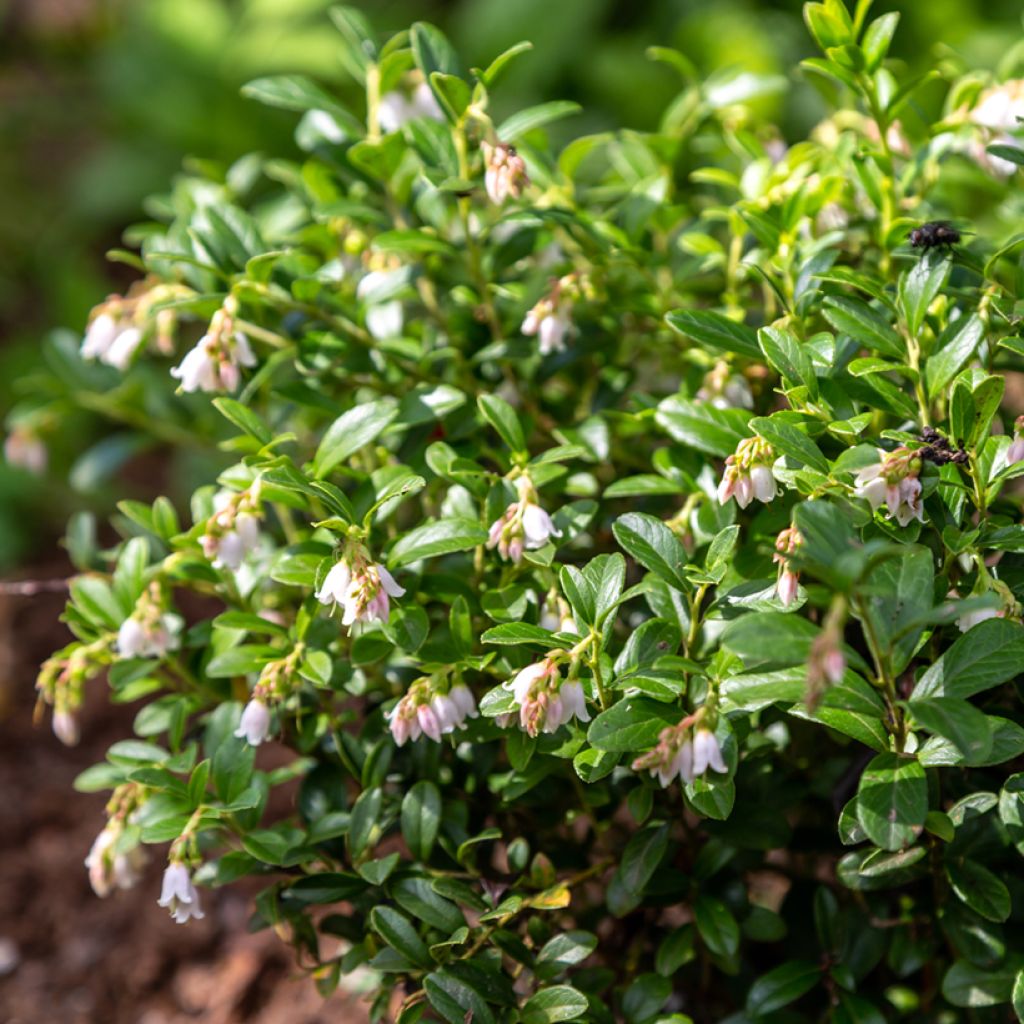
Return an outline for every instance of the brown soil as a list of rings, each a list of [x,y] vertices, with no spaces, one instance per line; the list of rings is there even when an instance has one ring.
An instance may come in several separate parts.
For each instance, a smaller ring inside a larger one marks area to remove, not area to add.
[[[363,1024],[367,1005],[350,994],[339,993],[324,1002],[311,981],[296,970],[288,948],[271,932],[248,934],[249,895],[228,889],[204,893],[205,920],[176,925],[156,903],[162,874],[161,849],[155,848],[146,876],[137,888],[100,900],[91,891],[82,862],[103,822],[104,794],[74,793],[71,783],[79,772],[101,759],[110,743],[130,735],[134,709],[107,704],[100,680],[94,682],[82,718],[82,744],[65,749],[45,725],[32,726],[34,669],[45,656],[68,640],[58,619],[64,599],[60,592],[46,592],[30,598],[0,595],[0,851],[0,1024],[328,1024]],[[54,567],[47,575],[60,575],[61,567]]]

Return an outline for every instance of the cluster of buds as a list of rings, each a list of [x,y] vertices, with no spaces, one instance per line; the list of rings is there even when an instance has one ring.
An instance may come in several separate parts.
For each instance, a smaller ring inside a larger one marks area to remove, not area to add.
[[[547,657],[520,670],[508,686],[519,709],[520,726],[533,738],[540,733],[553,733],[576,717],[581,722],[591,721],[583,688],[579,680],[574,678],[562,680],[559,664],[568,655],[562,651],[554,651]]]
[[[342,624],[349,627],[358,622],[388,621],[390,611],[390,599],[403,596],[406,592],[394,579],[385,566],[372,561],[364,544],[356,536],[350,536],[346,541],[340,558],[329,570],[315,596],[323,605],[332,605],[332,612],[339,604],[343,610]]]
[[[493,145],[484,140],[482,147],[485,164],[485,189],[490,200],[497,205],[501,205],[509,198],[518,199],[529,181],[524,161],[513,146],[499,141]]]
[[[592,293],[588,279],[583,275],[573,272],[555,280],[549,290],[528,312],[521,326],[522,333],[527,336],[537,336],[540,354],[545,355],[564,350],[566,336],[572,326],[572,313],[575,303],[584,297],[591,297]]]
[[[776,485],[772,470],[775,457],[773,449],[763,438],[755,436],[740,441],[734,454],[727,457],[722,479],[718,488],[718,499],[721,505],[734,497],[739,508],[745,508],[755,498],[764,503],[770,502],[776,495]]]
[[[969,114],[969,120],[983,130],[985,139],[977,144],[972,151],[980,164],[996,176],[1007,177],[1014,173],[1017,167],[1015,163],[987,152],[986,143],[997,142],[1008,145],[1017,145],[1017,139],[1012,133],[1019,130],[1024,120],[1024,79],[1014,79],[991,87],[981,92]]]
[[[24,470],[37,476],[44,475],[48,464],[48,450],[45,443],[36,431],[25,425],[14,426],[5,438],[3,448],[5,461],[10,465]]]
[[[200,542],[204,555],[218,568],[239,569],[246,556],[257,548],[260,538],[260,521],[261,513],[260,498],[261,482],[258,476],[246,491],[235,493],[225,491],[219,492],[214,499],[215,513],[208,520]]]
[[[402,746],[408,741],[416,741],[422,734],[436,742],[440,742],[442,736],[466,727],[466,719],[478,717],[475,698],[467,686],[460,681],[450,685],[428,677],[423,677],[412,684],[407,692],[386,715],[391,733],[397,745]]]
[[[53,707],[52,728],[56,737],[66,746],[75,746],[80,740],[80,731],[76,712],[81,705],[84,683],[96,676],[109,661],[110,635],[105,635],[89,644],[74,643],[47,659],[41,667],[36,684],[38,695],[35,714],[37,721],[45,705]]]
[[[283,700],[291,693],[306,646],[299,642],[286,657],[269,661],[263,668],[250,699],[243,709],[238,726],[234,733],[235,737],[242,739],[255,748],[269,739],[271,728],[271,705]]]
[[[373,293],[388,281],[392,274],[401,267],[401,261],[395,254],[376,251],[365,251],[363,256],[366,272],[360,279],[356,291],[357,299],[367,304],[365,312],[365,322],[368,332],[378,340],[386,340],[398,337],[402,334],[404,323],[404,311],[401,299],[390,299],[380,302],[372,302]]]
[[[843,634],[847,611],[846,601],[841,597],[835,597],[824,620],[821,631],[812,642],[809,650],[806,675],[807,685],[807,704],[811,709],[815,706],[828,685],[838,685],[843,679],[846,669],[846,660],[843,648]]]
[[[1015,420],[1014,429],[1014,437],[1005,454],[1005,461],[1007,466],[1013,465],[1024,460],[1024,414]]]
[[[443,122],[444,115],[428,83],[422,79],[410,91],[392,90],[381,96],[377,111],[378,123],[381,130],[386,133],[394,132],[410,121],[421,117]]]
[[[165,611],[165,603],[159,583],[153,582],[146,589],[136,604],[131,615],[122,623],[118,631],[117,642],[118,653],[124,658],[160,658],[177,646],[177,634],[181,625],[180,617]]]
[[[234,327],[238,311],[238,300],[230,294],[212,317],[207,331],[185,356],[179,365],[171,370],[172,377],[180,380],[184,392],[231,392],[237,389],[241,381],[241,367],[255,367],[257,359],[245,334]]]
[[[732,372],[731,368],[725,360],[719,360],[705,376],[701,387],[696,394],[697,399],[719,409],[736,408],[753,409],[753,397],[749,384],[743,375]]]
[[[914,519],[924,522],[921,498],[922,487],[919,476],[923,463],[918,453],[905,447],[901,447],[890,453],[878,448],[880,461],[859,470],[856,476],[854,490],[855,496],[866,499],[874,512],[884,504],[888,510],[890,518],[895,518],[900,526],[905,526]]]
[[[135,783],[127,783],[116,787],[106,808],[108,817],[107,824],[96,837],[84,862],[87,869],[91,887],[98,897],[105,898],[116,889],[129,889],[137,884],[148,859],[143,848],[136,843],[126,843],[125,829],[130,817],[144,800],[144,790]]]
[[[559,593],[557,589],[553,587],[548,593],[540,610],[539,626],[552,632],[558,632],[578,634],[578,629],[571,608],[568,603]]]
[[[126,370],[143,341],[151,316],[155,323],[155,335],[158,349],[165,354],[172,353],[177,316],[173,308],[158,309],[153,316],[154,307],[189,294],[189,289],[181,285],[156,282],[151,277],[134,284],[124,296],[112,295],[92,310],[80,351],[83,358],[97,360],[122,371]]]
[[[504,514],[490,526],[487,547],[491,549],[497,548],[502,558],[519,564],[525,550],[536,550],[542,547],[553,537],[561,537],[561,531],[556,528],[549,514],[539,505],[536,489],[528,476],[523,475],[515,479],[518,500],[509,504]]]
[[[778,565],[778,574],[775,591],[780,603],[787,608],[794,602],[797,596],[799,583],[799,573],[792,568],[790,558],[803,543],[803,538],[797,529],[791,526],[781,531],[776,538],[773,559]]]
[[[723,774],[728,771],[717,736],[708,725],[709,707],[705,706],[693,714],[685,717],[676,725],[667,727],[660,732],[657,745],[649,752],[635,759],[632,766],[635,771],[647,770],[666,788],[678,777],[684,784],[692,784],[695,779],[704,775],[709,768]]]

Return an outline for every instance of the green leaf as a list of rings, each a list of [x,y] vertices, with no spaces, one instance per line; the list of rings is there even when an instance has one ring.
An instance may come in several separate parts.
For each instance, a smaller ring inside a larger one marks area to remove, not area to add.
[[[407,791],[402,801],[401,810],[401,825],[402,835],[414,856],[422,861],[428,861],[440,828],[442,803],[440,792],[435,784],[428,780],[419,780]]]
[[[909,544],[896,557],[887,559],[874,567],[867,578],[866,616],[881,649],[888,654],[891,671],[898,675],[905,669],[915,651],[933,602],[934,584],[933,555],[929,548]]]
[[[426,944],[419,935],[412,923],[402,913],[388,906],[374,906],[370,912],[370,925],[383,938],[385,942],[411,963],[424,968],[432,967],[434,963]]]
[[[405,877],[391,885],[391,894],[402,909],[414,917],[449,936],[465,925],[465,920],[462,913],[454,903],[436,890],[428,879],[416,877]]]
[[[263,421],[247,406],[233,399],[222,396],[213,399],[213,404],[223,416],[244,432],[256,439],[262,445],[268,445],[273,439],[273,434]]]
[[[777,967],[758,978],[751,986],[747,994],[746,1005],[747,1012],[756,1015],[768,1014],[789,1004],[802,996],[822,980],[823,974],[821,966],[803,961],[791,960]]]
[[[899,284],[899,302],[909,335],[915,336],[919,333],[929,306],[945,284],[951,267],[951,261],[942,253],[932,250],[925,253],[916,265],[901,276]]]
[[[507,118],[497,129],[497,137],[504,142],[512,142],[524,135],[550,122],[581,112],[582,108],[577,102],[561,100],[548,102],[521,110]]]
[[[815,374],[811,357],[792,332],[778,327],[764,327],[757,332],[758,342],[768,362],[794,387],[801,385],[807,388],[812,398],[816,398],[818,394],[818,380]]]
[[[600,750],[612,752],[637,752],[653,747],[662,729],[669,725],[677,724],[681,716],[678,708],[641,697],[626,697],[597,716],[590,725],[587,738],[589,743]]]
[[[954,322],[956,330],[952,337],[928,357],[925,366],[925,378],[928,396],[933,399],[945,391],[950,383],[961,369],[974,355],[985,334],[985,324],[976,313]]]
[[[862,300],[847,296],[829,296],[823,301],[822,312],[826,319],[836,330],[848,335],[867,349],[893,357],[901,361],[907,357],[903,340],[882,314]]]
[[[553,649],[563,645],[554,634],[539,626],[522,622],[510,622],[492,628],[483,633],[481,637],[481,642],[489,644],[512,645],[534,644],[549,649]]]
[[[896,754],[881,754],[872,760],[862,774],[857,795],[857,818],[868,837],[885,850],[898,850],[914,842],[923,828],[928,810],[928,789],[924,768],[917,760]]]
[[[987,149],[988,154],[1003,160],[1014,163],[1020,166],[1024,166],[1024,149],[1018,146],[1004,143],[996,143],[988,146]]]
[[[353,857],[357,857],[374,844],[380,831],[379,821],[384,795],[379,787],[373,787],[362,792],[353,806],[351,813],[348,840]]]
[[[527,449],[525,436],[518,415],[509,403],[497,395],[483,394],[478,397],[477,402],[480,413],[499,435],[513,453],[525,453]]]
[[[687,592],[692,589],[684,574],[684,568],[688,561],[687,553],[680,540],[661,520],[645,513],[627,513],[617,519],[613,525],[613,532],[619,545],[638,562],[677,590]]]
[[[720,313],[708,310],[678,310],[666,314],[666,320],[672,328],[712,352],[730,352],[756,360],[761,356],[757,331]]]
[[[785,455],[824,474],[829,473],[829,464],[815,443],[802,431],[779,416],[751,419],[749,427],[771,444],[777,455]]]
[[[734,408],[720,409],[707,403],[695,402],[672,395],[660,402],[656,415],[656,421],[674,440],[708,454],[724,458],[734,452],[739,442],[750,434],[747,425],[751,417],[751,412]]]
[[[701,938],[710,951],[719,956],[730,958],[736,955],[739,946],[740,930],[735,918],[723,902],[709,894],[703,893],[697,897],[693,907],[694,921]]]
[[[311,110],[323,110],[330,114],[351,137],[359,137],[363,131],[362,125],[332,96],[305,75],[292,74],[263,77],[247,83],[241,90],[243,96],[256,100],[266,105],[292,111],[303,112]]]
[[[495,1024],[495,1017],[487,1003],[477,989],[445,969],[427,975],[424,981],[424,989],[431,1005],[448,1024],[466,1024],[467,1019],[476,1024]]]
[[[966,701],[955,697],[938,696],[911,700],[907,705],[916,720],[928,731],[944,737],[954,744],[969,762],[983,761],[990,754],[993,738],[987,715]]]
[[[942,995],[952,1005],[965,1008],[976,1008],[999,1005],[1010,1001],[1014,990],[1017,974],[1021,967],[1018,956],[994,969],[981,968],[964,960],[957,960],[946,973],[942,982]]]
[[[400,538],[391,549],[388,559],[390,566],[397,568],[424,559],[469,549],[485,543],[487,539],[487,531],[476,522],[466,518],[451,518],[425,524],[410,531]]]
[[[522,1024],[555,1024],[555,1022],[578,1020],[586,1013],[589,1005],[585,995],[568,985],[558,985],[538,990],[524,1005],[521,1018]]]
[[[537,974],[544,978],[550,978],[583,961],[597,948],[598,938],[590,932],[575,930],[558,933],[545,943],[537,955]]]
[[[986,919],[995,922],[1007,921],[1011,911],[1011,900],[1009,891],[1004,883],[992,872],[975,861],[951,857],[947,857],[946,866],[946,873],[951,886],[958,897],[974,911]]]
[[[876,19],[869,25],[864,34],[861,45],[863,50],[868,71],[873,72],[885,58],[890,44],[898,24],[900,16],[899,12],[895,11],[883,15]]]
[[[993,618],[980,623],[961,636],[928,669],[918,682],[911,698],[915,700],[927,697],[946,696],[964,699],[995,686],[1024,672],[1024,626],[1003,618]]]
[[[333,422],[322,439],[313,460],[313,469],[316,477],[321,478],[329,474],[331,470],[378,437],[398,414],[398,403],[392,398],[388,397],[353,407]]]

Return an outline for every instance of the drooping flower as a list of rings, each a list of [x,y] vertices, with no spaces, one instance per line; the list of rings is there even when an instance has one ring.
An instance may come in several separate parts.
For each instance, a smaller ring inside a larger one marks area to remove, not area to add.
[[[847,612],[846,600],[836,595],[824,619],[821,630],[810,645],[806,670],[807,689],[806,702],[809,708],[813,710],[828,686],[841,684],[847,667],[843,644],[843,635]]]
[[[728,768],[724,760],[718,739],[706,724],[708,709],[703,707],[693,714],[686,716],[677,725],[665,727],[660,733],[657,745],[649,752],[635,759],[632,766],[635,771],[648,770],[666,789],[677,777],[685,784],[689,784],[706,773],[709,768],[719,773],[726,773]]]
[[[23,426],[13,428],[4,441],[4,457],[9,465],[22,469],[37,476],[44,475],[48,464],[48,450],[46,444],[35,431]]]
[[[158,584],[153,583],[142,594],[131,614],[120,626],[117,639],[118,654],[126,658],[161,658],[178,645],[176,635],[182,621],[175,615],[164,611],[161,591]]]
[[[770,445],[760,437],[756,436],[740,441],[734,454],[727,457],[723,476],[717,491],[719,503],[724,504],[733,497],[740,508],[745,508],[754,498],[766,504],[775,498],[777,489],[771,466],[776,458]]]
[[[1005,618],[1020,620],[1022,613],[1022,609],[1013,592],[1004,581],[995,578],[985,569],[980,573],[969,598],[979,598],[983,597],[996,598],[1002,603],[987,607],[963,612],[957,619],[957,625],[961,632],[966,632],[980,623],[993,618]],[[959,597],[954,591],[949,596],[955,598]]]
[[[257,359],[245,334],[234,327],[239,305],[234,296],[229,296],[212,317],[207,331],[185,356],[179,365],[171,370],[171,375],[181,381],[181,388],[186,392],[231,392],[237,389],[241,381],[241,367],[255,367]]]
[[[517,501],[510,504],[503,515],[490,525],[487,547],[491,549],[497,548],[502,558],[519,563],[525,550],[536,550],[542,547],[553,537],[560,537],[563,533],[556,528],[550,516],[537,502],[537,492],[528,476],[519,476],[515,482],[519,497]]]
[[[409,94],[399,90],[391,90],[381,97],[378,107],[378,121],[381,131],[388,133],[394,132],[410,121],[417,118],[426,118],[438,121],[444,121],[444,115],[427,81],[420,81]]]
[[[485,189],[490,200],[497,205],[502,205],[508,198],[518,198],[529,181],[524,161],[513,146],[500,142],[493,145],[484,140],[482,147],[485,164]]]
[[[549,656],[541,661],[530,665],[519,671],[513,680],[506,685],[519,707],[520,726],[533,738],[540,733],[554,733],[563,725],[569,723],[574,717],[583,722],[591,721],[581,683],[574,679],[563,681],[556,658]]]
[[[226,491],[219,492],[214,499],[215,513],[207,522],[204,534],[200,537],[200,544],[205,556],[213,562],[214,567],[238,570],[246,556],[258,547],[260,540],[260,481],[258,477],[247,490],[237,493]]]
[[[796,600],[799,584],[799,573],[792,568],[790,557],[803,542],[799,531],[793,526],[780,531],[775,543],[776,552],[772,559],[779,565],[776,587],[776,594],[783,607],[788,607]]]
[[[357,542],[348,542],[340,559],[328,572],[315,596],[323,604],[343,607],[343,625],[350,626],[357,622],[387,621],[390,613],[390,599],[403,596],[405,591],[382,564],[371,562],[364,546]]]
[[[271,721],[270,711],[265,702],[257,696],[248,701],[243,710],[238,727],[234,733],[235,737],[245,739],[248,744],[255,747],[260,745],[269,738]]]
[[[188,868],[182,861],[172,860],[164,871],[161,894],[158,905],[168,909],[177,923],[184,924],[191,918],[202,919],[204,915],[201,909],[199,895],[194,885]]]
[[[66,746],[76,746],[80,740],[80,729],[77,717],[68,709],[59,708],[54,711],[52,718],[52,729],[59,741]]]
[[[537,336],[540,354],[545,355],[565,349],[565,339],[572,327],[572,312],[575,301],[579,298],[580,292],[576,274],[568,274],[554,281],[548,292],[528,311],[521,326],[522,333],[527,336]]]
[[[981,129],[983,137],[971,150],[980,165],[990,172],[1001,177],[1007,177],[1016,171],[1017,164],[988,152],[987,145],[994,142],[1020,148],[1020,139],[1012,133],[1020,129],[1024,120],[1024,79],[1014,79],[988,88],[979,95],[968,115],[970,121]]]
[[[740,374],[732,372],[728,363],[724,360],[719,360],[705,376],[702,386],[695,395],[697,399],[720,409],[735,408],[753,409],[753,396],[746,378]]]
[[[578,634],[578,630],[571,608],[566,600],[560,595],[556,589],[552,589],[547,595],[541,608],[539,616],[539,626],[552,632],[565,632]]]
[[[1018,416],[1015,422],[1014,436],[1012,441],[1005,454],[1005,461],[1007,466],[1013,465],[1024,460],[1024,416]]]
[[[129,889],[137,884],[148,859],[142,847],[136,845],[123,852],[116,849],[124,830],[123,820],[118,817],[110,820],[94,841],[84,862],[87,869],[91,887],[98,897],[105,898],[116,889]]]
[[[386,715],[390,731],[397,745],[401,746],[424,735],[435,742],[440,742],[442,736],[466,727],[466,719],[478,717],[476,701],[468,687],[463,683],[457,682],[449,687],[445,683],[424,677],[413,684],[402,698]]]
[[[919,477],[922,464],[917,453],[902,446],[890,453],[878,448],[880,461],[863,468],[855,475],[854,495],[868,501],[874,512],[885,503],[890,518],[894,518],[901,526],[906,526],[915,518],[923,523],[924,519],[921,497],[922,486]]]

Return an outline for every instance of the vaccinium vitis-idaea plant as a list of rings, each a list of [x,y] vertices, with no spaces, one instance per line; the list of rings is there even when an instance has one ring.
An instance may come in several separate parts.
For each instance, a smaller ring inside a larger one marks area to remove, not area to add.
[[[67,536],[77,566],[65,619],[76,639],[44,665],[38,691],[62,740],[74,741],[83,687],[104,672],[117,702],[141,702],[134,732],[78,781],[82,789],[113,789],[108,821],[86,863],[100,896],[136,881],[139,845],[170,844],[161,901],[179,921],[202,916],[199,890],[259,878],[254,925],[275,927],[328,992],[358,969],[375,991],[374,1015],[410,1021],[846,1022],[1000,1020],[1024,1009],[1024,774],[1019,676],[1024,669],[1024,530],[1020,520],[1022,319],[1021,82],[964,72],[949,58],[924,80],[905,80],[886,54],[899,17],[830,1],[806,5],[806,21],[822,52],[798,72],[821,87],[834,112],[788,148],[751,105],[786,83],[746,73],[698,81],[680,53],[652,50],[682,81],[658,131],[591,134],[552,150],[545,127],[576,109],[554,101],[492,121],[491,95],[524,44],[469,72],[439,30],[425,23],[382,43],[354,10],[335,8],[341,58],[363,94],[344,102],[301,76],[258,79],[247,95],[299,114],[297,155],[249,157],[226,169],[196,165],[129,235],[140,283],[99,306],[80,346],[57,340],[48,386],[12,415],[8,454],[30,468],[62,402],[83,402],[206,473],[189,503],[122,501],[110,546],[98,551],[80,515]],[[910,247],[914,226],[970,216],[973,233],[955,246]],[[294,752],[262,761],[267,742]]]

